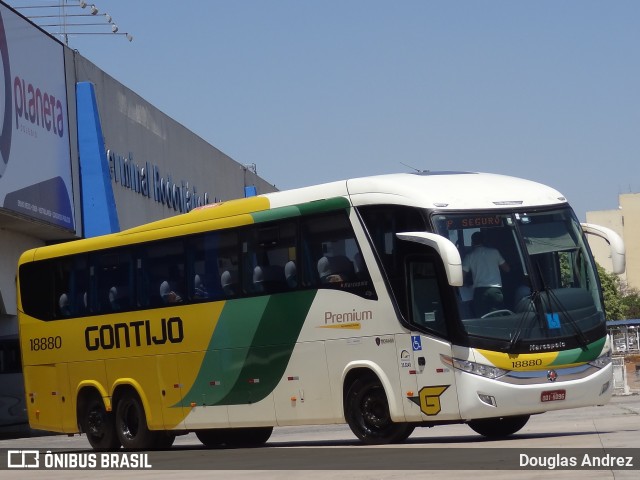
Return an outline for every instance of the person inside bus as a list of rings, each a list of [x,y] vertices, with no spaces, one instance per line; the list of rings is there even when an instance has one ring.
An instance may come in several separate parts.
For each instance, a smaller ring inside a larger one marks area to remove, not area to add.
[[[202,281],[200,275],[196,274],[194,278],[194,299],[205,299],[209,297],[206,287]]]
[[[164,304],[171,304],[178,303],[182,302],[182,297],[171,288],[169,281],[163,281],[160,286],[160,295]]]
[[[179,282],[180,276],[179,271],[175,266],[170,269],[169,275],[170,279],[162,282],[160,286],[160,295],[164,304],[170,304],[179,303],[183,301],[182,296],[178,293],[176,285],[180,283]]]
[[[352,280],[354,269],[353,264],[346,256],[338,255],[335,256],[324,256],[317,262],[317,268],[321,283],[326,284],[340,283]]]
[[[506,273],[510,271],[510,267],[498,250],[484,245],[484,237],[482,232],[478,231],[472,235],[472,251],[463,258],[462,267],[464,272],[471,274],[473,285],[473,306],[475,315],[480,317],[490,312],[504,308],[504,301],[502,287],[501,271]]]

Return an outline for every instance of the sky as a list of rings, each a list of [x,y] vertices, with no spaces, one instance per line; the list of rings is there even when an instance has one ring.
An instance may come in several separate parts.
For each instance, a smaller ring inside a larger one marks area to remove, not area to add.
[[[93,0],[100,13],[109,13],[120,30],[133,36],[132,43],[117,35],[69,36],[68,45],[136,93],[241,164],[255,164],[259,175],[282,190],[358,176],[421,170],[483,171],[523,177],[553,186],[566,196],[582,221],[587,211],[617,209],[619,194],[640,192],[640,2],[633,0],[600,1],[584,0],[447,0]],[[4,0],[13,6],[58,4],[60,0]],[[62,0],[75,5],[79,0]]]

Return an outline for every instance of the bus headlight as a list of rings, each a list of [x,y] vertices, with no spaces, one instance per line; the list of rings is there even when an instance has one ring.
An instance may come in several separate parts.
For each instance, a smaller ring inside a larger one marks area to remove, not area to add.
[[[590,362],[588,363],[591,365],[595,367],[600,369],[605,367],[611,363],[612,361],[610,352],[605,353],[607,354],[601,356]]]
[[[508,373],[508,371],[497,367],[481,364],[467,360],[463,360],[445,356],[441,356],[443,362],[451,366],[456,369],[469,373],[492,379],[496,379],[503,376]]]

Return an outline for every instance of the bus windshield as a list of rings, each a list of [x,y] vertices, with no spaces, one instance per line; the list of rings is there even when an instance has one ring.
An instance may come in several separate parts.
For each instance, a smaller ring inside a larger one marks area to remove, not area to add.
[[[478,212],[463,214],[435,214],[433,218],[436,231],[454,243],[460,251],[465,275],[465,285],[457,288],[456,296],[463,330],[468,335],[471,345],[484,346],[500,344],[501,349],[516,352],[544,351],[579,347],[584,348],[597,338],[602,338],[605,325],[605,318],[595,266],[583,237],[580,225],[570,208],[563,208],[547,211],[498,213]]]

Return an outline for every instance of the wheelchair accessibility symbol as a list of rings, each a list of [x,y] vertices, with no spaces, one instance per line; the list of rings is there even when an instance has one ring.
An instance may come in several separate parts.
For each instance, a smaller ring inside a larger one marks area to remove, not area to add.
[[[421,340],[420,336],[413,336],[411,337],[412,343],[412,347],[413,351],[421,351],[422,349]]]

